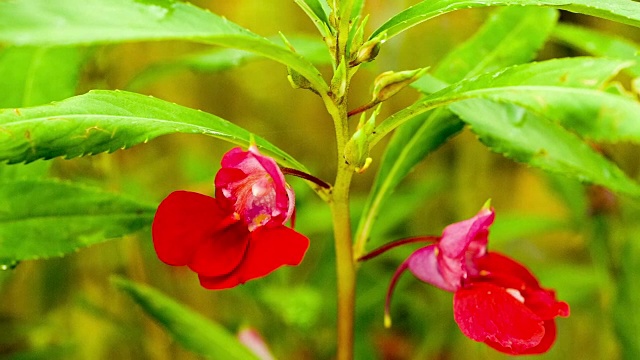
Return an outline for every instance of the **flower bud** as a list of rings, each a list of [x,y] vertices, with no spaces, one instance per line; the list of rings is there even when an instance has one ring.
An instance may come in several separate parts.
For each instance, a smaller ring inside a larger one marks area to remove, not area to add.
[[[350,65],[355,66],[365,62],[369,62],[375,59],[379,53],[382,44],[386,39],[386,33],[381,34],[381,35],[367,41],[359,47],[353,58]]]
[[[345,147],[344,154],[345,160],[349,165],[353,166],[356,172],[363,173],[370,166],[372,159],[369,155],[369,140],[374,131],[376,118],[380,111],[380,107],[379,106],[365,123],[365,116],[363,113],[356,131]]]
[[[385,101],[416,80],[425,74],[429,68],[429,67],[412,70],[402,71],[398,72],[388,71],[381,74],[374,80],[373,101],[376,102],[380,102]]]

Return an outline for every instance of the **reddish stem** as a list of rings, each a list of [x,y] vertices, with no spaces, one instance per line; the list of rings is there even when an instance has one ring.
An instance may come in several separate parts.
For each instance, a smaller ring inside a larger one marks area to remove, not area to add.
[[[416,237],[397,240],[386,244],[364,255],[357,260],[359,261],[363,261],[371,259],[386,252],[387,251],[401,245],[412,243],[423,242],[435,242],[439,241],[441,237],[437,236],[426,236],[422,237]]]
[[[306,180],[310,181],[319,186],[326,189],[330,189],[331,185],[318,178],[314,176],[299,170],[291,168],[284,167],[280,167],[283,174],[287,175],[291,175],[302,178]]]

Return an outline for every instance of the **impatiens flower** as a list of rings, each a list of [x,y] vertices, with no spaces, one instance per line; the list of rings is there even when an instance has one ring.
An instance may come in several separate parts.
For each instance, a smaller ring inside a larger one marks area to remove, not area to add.
[[[293,191],[285,181],[284,176],[273,159],[262,155],[253,145],[248,151],[235,148],[226,153],[221,162],[222,166],[215,179],[216,198],[189,191],[175,191],[163,200],[157,210],[152,227],[154,247],[160,260],[172,266],[187,266],[198,274],[201,285],[209,289],[219,289],[230,288],[250,280],[264,276],[284,265],[299,265],[309,245],[309,240],[303,235],[283,225],[293,217],[295,201]]]
[[[569,316],[569,305],[556,299],[555,292],[542,288],[533,274],[522,265],[503,255],[487,251],[488,236],[489,228],[494,219],[493,209],[483,208],[474,218],[448,225],[437,243],[417,250],[401,265],[393,276],[387,297],[386,308],[386,320],[389,321],[388,314],[391,295],[399,276],[407,269],[421,280],[453,293],[454,319],[463,333],[471,339],[485,343],[497,350],[511,355],[544,353],[552,346],[556,336],[555,316]]]

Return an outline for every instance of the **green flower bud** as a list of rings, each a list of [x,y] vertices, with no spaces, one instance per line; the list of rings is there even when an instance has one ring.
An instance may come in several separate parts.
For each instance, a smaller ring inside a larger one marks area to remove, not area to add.
[[[425,74],[429,68],[428,67],[419,69],[396,72],[388,71],[381,74],[374,80],[373,101],[376,102],[380,102],[385,101],[416,80]]]
[[[365,62],[369,62],[375,59],[379,53],[382,44],[386,39],[386,32],[376,37],[365,42],[358,49],[356,53],[352,55],[353,59],[350,64],[352,66],[356,66],[360,64]]]
[[[375,128],[376,118],[380,111],[380,107],[378,107],[366,122],[364,113],[362,115],[356,131],[345,147],[344,156],[345,160],[349,165],[353,166],[356,172],[363,173],[370,166],[372,159],[369,155],[369,140]]]

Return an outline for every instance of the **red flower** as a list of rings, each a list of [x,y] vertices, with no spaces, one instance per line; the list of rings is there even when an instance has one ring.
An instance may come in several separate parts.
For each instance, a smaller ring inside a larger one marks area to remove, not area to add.
[[[307,237],[283,225],[293,216],[295,201],[293,191],[286,183],[282,173],[273,159],[260,154],[257,148],[253,146],[247,151],[235,148],[226,153],[221,162],[222,167],[216,176],[216,198],[192,192],[184,191],[173,192],[160,203],[151,228],[155,250],[160,260],[172,266],[187,266],[198,274],[201,285],[209,289],[219,289],[230,288],[250,280],[264,276],[284,265],[299,265],[310,243]]]
[[[387,297],[386,315],[388,312],[391,294],[400,275],[407,269],[421,280],[448,291],[454,292],[454,318],[463,333],[471,339],[482,342],[504,353],[515,355],[545,353],[555,341],[556,333],[555,316],[569,316],[569,305],[556,299],[554,291],[542,288],[532,273],[522,265],[503,255],[487,251],[488,230],[494,219],[494,210],[484,208],[472,219],[449,225],[437,243],[417,250],[401,265],[393,276]]]

